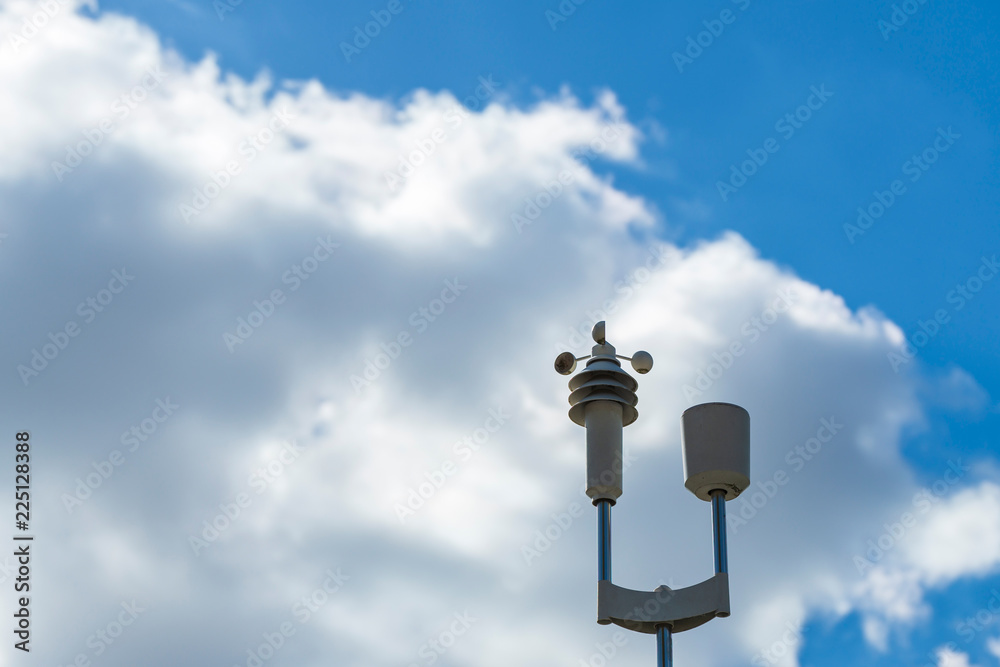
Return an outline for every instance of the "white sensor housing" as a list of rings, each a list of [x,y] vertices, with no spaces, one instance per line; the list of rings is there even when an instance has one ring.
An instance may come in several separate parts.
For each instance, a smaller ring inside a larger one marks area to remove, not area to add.
[[[748,412],[740,406],[726,403],[707,403],[694,406],[685,411],[681,416],[683,461],[686,488],[702,500],[711,501],[711,491],[723,490],[727,501],[734,499],[749,486],[750,417]]]

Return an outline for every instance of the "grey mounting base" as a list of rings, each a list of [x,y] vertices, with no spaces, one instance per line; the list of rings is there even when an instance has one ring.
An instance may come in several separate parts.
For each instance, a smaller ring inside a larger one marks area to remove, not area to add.
[[[730,615],[730,608],[728,574],[723,571],[698,584],[681,589],[674,590],[666,586],[660,586],[652,592],[638,591],[620,587],[607,580],[599,580],[598,585],[598,623],[604,625],[613,623],[629,630],[655,635],[658,626],[668,625],[673,633],[682,632],[699,626],[717,617],[726,617]]]

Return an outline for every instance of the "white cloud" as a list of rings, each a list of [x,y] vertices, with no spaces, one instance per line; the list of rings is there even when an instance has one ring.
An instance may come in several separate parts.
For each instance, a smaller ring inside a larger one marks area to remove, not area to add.
[[[571,173],[575,185],[559,197],[554,208],[578,214],[582,225],[603,224],[620,227],[632,222],[649,224],[653,219],[640,201],[617,190],[573,159],[571,152],[595,149],[604,160],[634,161],[639,131],[622,119],[624,111],[611,93],[602,94],[594,108],[585,109],[569,94],[541,102],[528,112],[493,102],[480,113],[469,113],[451,93],[416,90],[402,107],[357,95],[337,95],[315,81],[287,83],[274,92],[266,74],[249,83],[221,73],[213,55],[192,65],[160,47],[154,34],[127,18],[108,15],[96,22],[64,10],[0,66],[7,92],[5,116],[11,119],[0,132],[10,155],[0,176],[19,178],[29,171],[41,180],[53,177],[53,161],[72,167],[75,152],[90,151],[79,170],[94,170],[131,156],[145,161],[148,169],[159,170],[171,185],[162,222],[173,227],[185,220],[201,226],[234,225],[247,230],[254,210],[272,212],[263,218],[322,217],[331,228],[408,249],[430,251],[451,240],[486,245],[497,233],[510,234],[510,215],[521,208],[498,210],[480,197],[484,187],[515,206],[526,196],[534,198],[563,172]],[[0,16],[0,33],[15,31],[33,7],[13,2]],[[64,76],[57,86],[38,86],[38,75]],[[61,175],[71,186],[85,179],[75,171]],[[408,177],[387,180],[386,173],[400,171],[401,158]],[[213,174],[228,182],[216,198]],[[59,100],[74,100],[74,105],[54,104],[51,94],[58,87]],[[486,102],[499,101],[499,93],[491,93]],[[225,174],[229,164],[239,174]]]
[[[1000,534],[990,529],[1000,524],[1000,487],[992,483],[984,483],[976,487],[964,489],[953,496],[936,511],[929,514],[927,523],[914,533],[912,544],[906,546],[905,556],[914,569],[921,571],[929,584],[940,584],[962,576],[982,576],[993,572],[1000,564]]]
[[[886,622],[901,622],[908,625],[927,617],[930,611],[923,599],[925,590],[941,588],[962,577],[990,575],[1000,569],[1000,536],[995,529],[1000,523],[1000,486],[987,481],[965,488],[957,489],[966,466],[956,461],[937,481],[915,494],[912,505],[884,525],[881,533],[870,543],[865,554],[857,556],[855,561],[866,576],[856,589],[858,603],[866,613],[866,636],[874,646],[886,650]]]
[[[938,657],[938,667],[971,667],[968,655],[959,651],[955,651],[945,647],[938,649],[937,653]]]
[[[988,638],[986,642],[986,646],[988,651],[995,657],[1000,661],[1000,637],[995,638]]]

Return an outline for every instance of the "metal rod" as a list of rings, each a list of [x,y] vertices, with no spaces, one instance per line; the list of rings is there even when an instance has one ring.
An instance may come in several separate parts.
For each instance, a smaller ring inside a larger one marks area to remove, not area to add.
[[[656,627],[657,647],[657,667],[672,667],[673,662],[672,657],[672,637],[670,627],[665,625]]]
[[[728,572],[727,560],[727,539],[726,524],[725,501],[725,492],[722,490],[715,490],[711,492],[713,515],[713,524],[715,555],[715,569],[716,573],[724,573]]]
[[[611,542],[611,500],[603,499],[596,503],[598,514],[598,579],[604,581],[611,581],[612,577]]]

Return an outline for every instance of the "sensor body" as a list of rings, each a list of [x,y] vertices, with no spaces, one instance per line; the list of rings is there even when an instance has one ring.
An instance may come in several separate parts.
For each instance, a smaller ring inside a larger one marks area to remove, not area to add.
[[[623,455],[622,448],[622,429],[636,420],[639,414],[634,407],[638,400],[635,392],[638,386],[637,381],[622,368],[613,346],[604,341],[595,345],[584,370],[575,375],[569,382],[571,407],[569,414],[572,421],[586,428],[587,464],[587,494],[593,501],[608,500],[613,504],[622,494]]]
[[[623,461],[623,428],[622,405],[616,401],[606,400],[596,400],[588,403],[585,409],[585,415],[587,462],[587,495],[594,501],[605,499],[615,502],[622,495]]]
[[[682,444],[685,487],[702,500],[711,501],[713,490],[724,490],[726,501],[733,500],[749,486],[749,472],[750,420],[749,413],[740,406],[727,403],[707,403],[691,407],[682,414]]]

